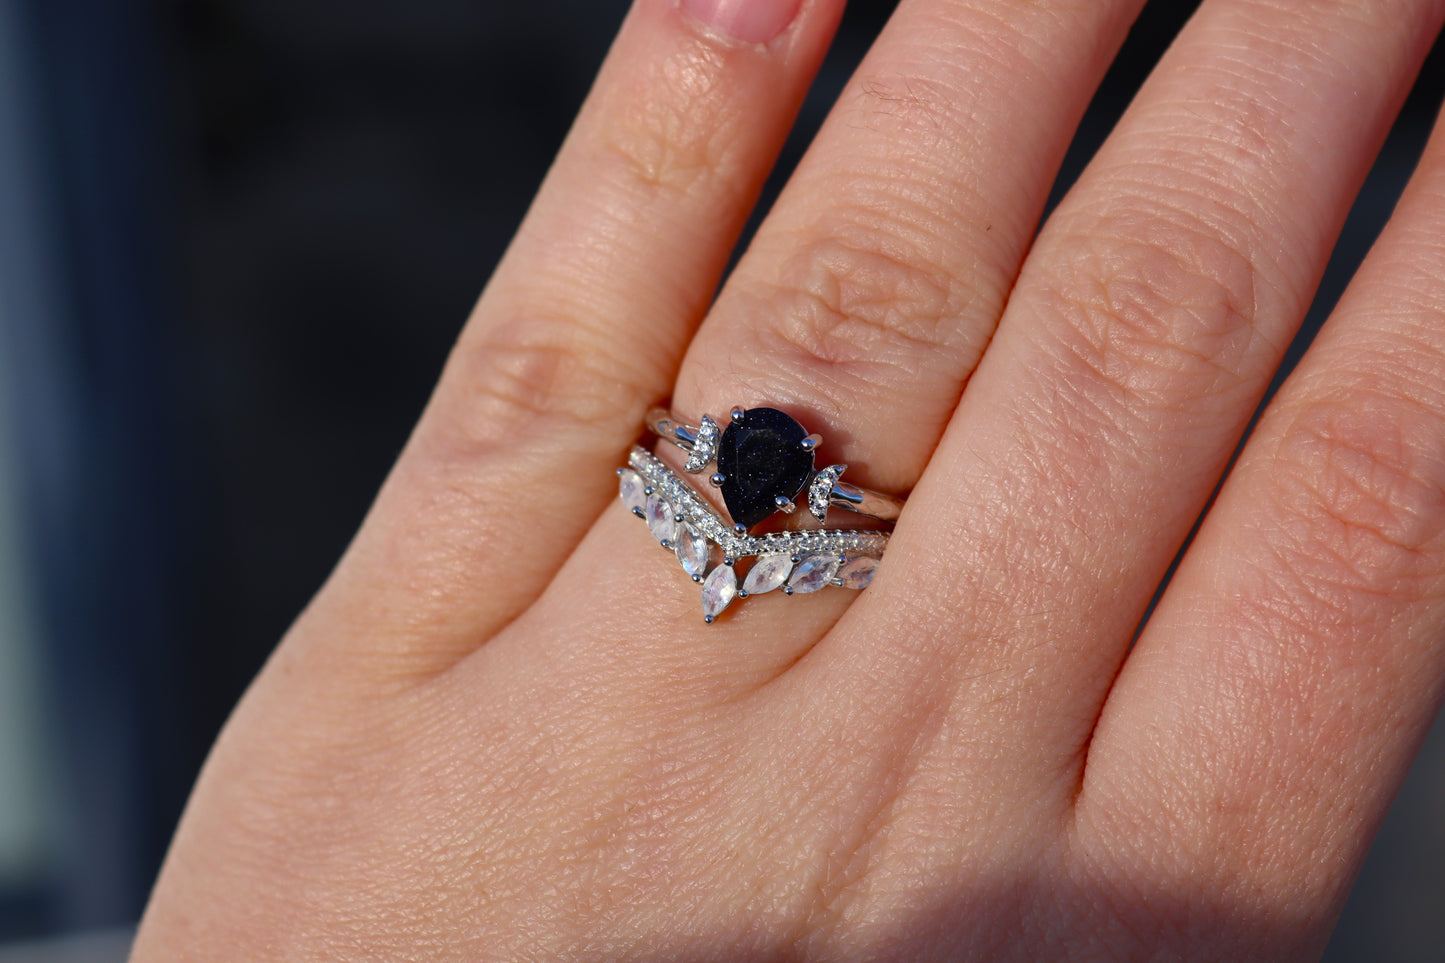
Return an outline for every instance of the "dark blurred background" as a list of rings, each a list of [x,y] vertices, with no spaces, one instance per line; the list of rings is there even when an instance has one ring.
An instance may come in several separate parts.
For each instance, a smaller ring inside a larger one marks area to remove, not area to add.
[[[616,0],[0,0],[0,948],[0,960],[119,959],[203,755],[239,694],[343,549],[422,406],[447,350],[549,163],[627,6]],[[1445,734],[1439,725],[1381,836],[1329,951],[1333,960],[1445,960]],[[1310,322],[1316,326],[1384,221],[1421,148],[1445,83],[1440,56],[1433,57],[1353,215]],[[1195,3],[1154,0],[1092,108],[1060,184],[1072,180]],[[885,0],[855,0],[768,195],[793,163],[893,5]],[[32,940],[91,933],[43,953]]]

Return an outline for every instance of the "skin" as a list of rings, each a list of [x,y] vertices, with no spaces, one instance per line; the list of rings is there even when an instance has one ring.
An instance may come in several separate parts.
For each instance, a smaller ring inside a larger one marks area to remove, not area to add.
[[[1444,17],[1445,3],[1415,0],[1205,0],[1080,181],[1040,231],[1036,224],[1074,126],[1141,4],[1136,0],[904,0],[714,304],[731,248],[841,14],[841,0],[808,0],[775,17],[731,3],[638,0],[556,165],[460,338],[427,411],[351,547],[235,711],[198,782],[140,929],[134,959],[1307,959],[1319,955],[1372,836],[1441,700],[1445,623],[1445,140],[1433,140],[1387,229],[1306,357],[1262,417],[1142,633],[1144,610],[1220,478],[1312,296],[1352,198]],[[650,404],[667,396],[685,417],[769,402],[798,415],[858,483],[912,495],[875,582],[866,592],[752,598],[705,627],[694,587],[615,499],[614,475]]]

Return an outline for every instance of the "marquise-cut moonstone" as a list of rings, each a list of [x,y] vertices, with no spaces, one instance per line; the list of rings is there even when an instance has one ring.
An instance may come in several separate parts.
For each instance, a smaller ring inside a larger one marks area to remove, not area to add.
[[[678,526],[675,550],[677,558],[688,575],[696,579],[701,578],[706,571],[710,556],[710,546],[706,538],[690,524],[684,523]]]
[[[724,564],[716,567],[703,583],[702,602],[705,620],[710,623],[737,597],[738,589],[736,573],[732,566]]]
[[[659,542],[673,543],[677,534],[677,525],[672,507],[668,502],[654,493],[647,498],[645,514],[650,531]]]
[[[815,554],[804,557],[793,570],[789,584],[795,593],[814,593],[832,583],[842,562],[837,556],[825,554]]]
[[[647,501],[646,484],[641,475],[631,469],[624,469],[619,475],[619,495],[629,511],[645,514]]]
[[[778,588],[785,582],[794,565],[788,555],[771,555],[759,558],[753,565],[744,581],[743,590],[749,595],[763,594]]]
[[[860,590],[866,588],[871,584],[878,565],[878,559],[862,556],[853,559],[844,565],[839,571],[837,576],[845,588]]]

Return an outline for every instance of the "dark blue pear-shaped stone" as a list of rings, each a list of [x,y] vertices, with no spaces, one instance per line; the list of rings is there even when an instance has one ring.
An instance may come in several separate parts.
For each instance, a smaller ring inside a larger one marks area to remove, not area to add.
[[[716,458],[719,471],[725,478],[720,490],[728,512],[734,522],[750,528],[777,511],[777,499],[780,495],[796,502],[813,469],[813,453],[802,446],[807,432],[798,422],[783,412],[770,408],[754,408],[744,412],[742,418],[731,421],[722,434]]]

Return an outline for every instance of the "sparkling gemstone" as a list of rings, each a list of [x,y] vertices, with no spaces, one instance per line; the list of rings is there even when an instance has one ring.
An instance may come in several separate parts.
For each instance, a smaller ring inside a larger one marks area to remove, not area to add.
[[[796,501],[813,468],[813,453],[801,445],[807,434],[799,423],[783,412],[770,408],[754,408],[744,412],[742,418],[731,421],[720,439],[717,460],[719,472],[725,476],[720,490],[729,514],[734,522],[750,528],[777,511],[777,498],[782,497]]]
[[[839,571],[837,575],[845,588],[860,590],[866,588],[871,584],[878,565],[878,559],[864,556],[855,558],[845,564]]]
[[[706,538],[691,524],[684,523],[678,526],[675,548],[676,556],[686,572],[695,579],[700,579],[706,571],[710,556],[710,546]]]
[[[619,474],[619,495],[629,511],[645,514],[647,501],[646,484],[641,475],[631,469],[624,469]]]
[[[737,597],[738,588],[735,570],[729,565],[718,565],[703,582],[702,602],[705,621],[710,623]]]
[[[709,416],[703,414],[695,442],[685,467],[686,472],[697,474],[703,472],[715,456],[720,436],[720,429],[717,423]]]
[[[763,594],[778,588],[785,582],[793,566],[791,558],[786,555],[771,555],[759,558],[753,565],[744,581],[743,591],[750,595]]]
[[[825,521],[830,507],[833,487],[846,469],[847,465],[833,465],[818,471],[810,486],[809,495],[809,510],[821,522]]]
[[[647,497],[645,512],[648,525],[654,537],[660,542],[666,542],[670,545],[676,539],[677,527],[673,510],[670,504],[655,493]]]
[[[803,557],[793,570],[789,584],[794,593],[809,593],[818,591],[831,583],[837,574],[841,561],[837,556],[828,554],[816,554]]]

